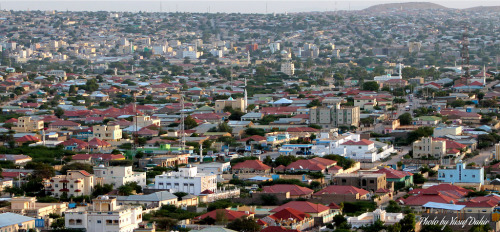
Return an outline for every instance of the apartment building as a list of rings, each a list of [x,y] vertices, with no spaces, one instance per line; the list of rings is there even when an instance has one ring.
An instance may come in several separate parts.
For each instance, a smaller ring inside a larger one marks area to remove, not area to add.
[[[179,168],[179,172],[171,172],[162,174],[155,177],[155,189],[168,189],[174,192],[185,192],[190,194],[197,195],[206,190],[209,190],[216,193],[217,185],[217,174],[198,173],[197,167],[194,167],[190,165],[185,166],[187,167]]]
[[[447,183],[477,183],[484,184],[484,167],[467,167],[465,163],[460,161],[454,168],[446,169],[438,169],[438,180]]]
[[[61,215],[67,208],[68,204],[63,202],[62,203],[58,202],[54,203],[44,203],[36,202],[36,197],[27,197],[24,196],[20,197],[13,197],[11,200],[11,205],[0,209],[0,212],[4,213],[7,212],[15,213],[17,214],[35,218],[46,218],[50,216],[48,215],[54,214]]]
[[[117,205],[117,199],[114,197],[104,196],[100,196],[93,200],[93,204],[88,207],[78,207],[75,209],[69,210],[65,212],[65,227],[72,229],[84,229],[88,232],[115,231],[116,232],[130,232],[139,227],[139,225],[142,221],[142,205]]]
[[[29,132],[35,132],[43,129],[44,128],[44,124],[43,120],[36,120],[31,117],[27,116],[22,116],[24,117],[19,117],[17,122],[16,122],[14,127],[12,127],[12,131],[13,129],[16,133]]]
[[[146,185],[146,172],[135,172],[132,170],[132,166],[107,166],[101,165],[94,168],[94,172],[96,184],[100,184],[102,185],[106,184],[110,184],[114,186],[114,188],[118,188],[123,185],[129,182],[137,182],[138,185],[145,187]]]
[[[239,110],[243,112],[245,111],[246,104],[244,98],[240,98],[234,99],[231,97],[229,99],[225,100],[216,100],[215,103],[215,112],[218,113],[222,113],[224,112],[224,108],[229,107],[230,107],[235,110]]]
[[[48,183],[45,183],[45,188],[47,192],[52,193],[53,197],[58,197],[65,193],[69,196],[76,196],[91,195],[94,189],[95,184],[94,175],[91,174],[83,170],[68,170],[66,175],[57,175],[48,180]]]
[[[332,177],[333,184],[336,185],[348,186],[352,186],[374,192],[380,189],[385,189],[388,187],[387,184],[386,173],[357,173],[353,174],[347,173],[342,174],[338,174]]]
[[[438,140],[436,140],[431,137],[424,137],[420,140],[418,140],[413,143],[413,158],[432,157],[437,158],[441,158],[445,156],[446,154],[446,141]]]
[[[282,63],[281,66],[280,70],[281,72],[286,74],[290,76],[293,76],[294,74],[294,69],[295,71],[294,64],[293,62],[284,62],[286,63]]]
[[[123,138],[122,137],[122,130],[119,125],[101,125],[97,126],[93,126],[93,133],[89,136],[89,140],[92,140],[93,138],[97,138],[104,141],[118,141]]]
[[[151,125],[155,125],[159,127],[160,125],[161,120],[159,119],[154,119],[150,117],[152,116],[135,116],[133,117],[132,126],[134,126],[135,128],[136,124],[138,128],[146,127]]]
[[[340,103],[336,103],[335,105],[324,107],[314,107],[310,109],[310,115],[309,119],[311,124],[316,124],[321,126],[324,128],[336,128],[340,126],[359,126],[360,116],[360,108],[356,106],[340,106]]]

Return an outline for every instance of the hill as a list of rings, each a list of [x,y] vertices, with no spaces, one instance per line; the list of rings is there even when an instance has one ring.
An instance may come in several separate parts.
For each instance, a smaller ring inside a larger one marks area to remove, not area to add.
[[[479,6],[475,7],[463,9],[464,11],[481,12],[486,12],[484,11],[493,12],[500,12],[500,6]]]
[[[394,3],[380,4],[369,7],[363,10],[363,11],[374,12],[384,12],[398,10],[402,9],[405,10],[419,10],[440,9],[448,9],[448,8],[438,4],[427,2],[409,2],[407,3]]]

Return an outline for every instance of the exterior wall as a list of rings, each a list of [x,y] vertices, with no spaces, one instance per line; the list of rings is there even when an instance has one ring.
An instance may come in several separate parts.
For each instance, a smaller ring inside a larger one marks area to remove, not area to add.
[[[46,188],[47,191],[50,192],[55,196],[61,196],[65,192],[70,196],[74,196],[91,195],[95,184],[94,177],[93,175],[87,176],[82,175],[79,171],[68,171],[68,173],[66,176],[62,175],[56,176],[50,179],[50,184]]]
[[[387,180],[385,174],[367,174],[363,175],[353,174],[341,174],[332,177],[333,183],[336,185],[348,186],[352,186],[370,191],[375,191],[381,188],[387,188]]]
[[[294,75],[294,64],[291,62],[286,62],[281,64],[281,68],[280,71],[290,76]]]
[[[336,104],[335,106],[331,107],[315,107],[310,109],[310,124],[317,124],[322,126],[325,128],[335,128],[341,125],[354,126],[359,126],[360,114],[360,107],[340,107],[340,104]]]
[[[197,173],[197,167],[189,167],[187,168],[180,168],[178,172],[172,172],[156,176],[155,179],[155,189],[168,189],[174,192],[184,192],[189,193],[195,195],[199,195],[202,191],[209,190],[215,192],[217,188],[217,175],[213,174]]]
[[[329,194],[313,195],[313,199],[312,202],[324,204],[329,204],[332,202],[339,204],[343,202],[352,202],[360,200],[369,200],[367,195],[360,196],[357,192],[356,194]]]
[[[120,187],[128,182],[136,182],[142,187],[146,186],[146,172],[136,172],[132,171],[132,166],[125,167],[119,166],[110,166],[106,167],[94,167],[94,173],[96,177],[96,184],[112,184],[116,188]]]
[[[467,168],[465,163],[457,163],[455,169],[438,169],[438,180],[448,183],[477,183],[484,184],[484,167],[478,168]]]
[[[21,223],[22,226],[20,227],[19,224],[14,224],[2,227],[0,227],[0,231],[13,231],[11,232],[19,231],[20,228],[24,229],[35,229],[35,219],[33,219],[33,220]]]
[[[123,138],[122,137],[122,130],[121,130],[119,125],[109,126],[104,125],[100,126],[94,126],[93,128],[93,132],[90,137],[89,135],[89,140],[93,140],[91,139],[96,138],[106,141],[118,141]]]
[[[413,144],[413,157],[416,158],[421,158],[427,156],[431,156],[436,158],[440,158],[446,155],[446,143],[443,141],[433,141],[432,137],[425,137],[420,140],[415,141]]]
[[[32,120],[32,118],[27,116],[23,116],[25,117],[19,117],[16,126],[12,127],[12,131],[13,130],[16,132],[32,132],[42,130],[44,127],[44,122],[41,120]]]
[[[131,125],[133,126],[137,125],[139,127],[146,127],[152,125],[160,126],[161,119],[153,119],[149,116],[134,116],[133,119],[133,121]]]
[[[442,137],[446,135],[458,135],[462,134],[462,126],[458,126],[456,127],[438,127],[434,129],[433,137]]]
[[[216,100],[214,109],[216,113],[223,113],[225,107],[230,107],[235,110],[245,111],[244,110],[245,106],[245,102],[244,98],[238,98],[234,100]]]

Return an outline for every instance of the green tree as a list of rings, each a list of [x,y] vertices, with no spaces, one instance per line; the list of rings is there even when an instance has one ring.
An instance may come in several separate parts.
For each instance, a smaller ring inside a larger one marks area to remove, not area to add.
[[[131,195],[135,192],[136,193],[141,193],[142,191],[142,187],[136,182],[127,182],[127,183],[119,187],[118,190],[119,194],[123,196],[127,196]]]
[[[248,128],[245,130],[245,134],[250,136],[254,135],[265,136],[265,130],[261,128]]]
[[[401,115],[397,118],[400,120],[400,124],[403,125],[410,125],[412,121],[412,117],[410,113],[405,113]]]
[[[228,119],[231,120],[235,120],[240,121],[242,116],[246,113],[244,113],[238,110],[234,111],[233,111],[229,117]]]
[[[107,184],[101,185],[99,184],[94,187],[94,190],[92,194],[93,197],[97,197],[98,196],[107,194],[113,190],[113,185],[109,184]]]
[[[374,223],[366,226],[361,227],[361,229],[365,232],[378,232],[386,229],[386,228],[384,224],[381,220],[376,220]]]
[[[186,129],[191,129],[197,126],[198,126],[198,124],[195,119],[194,120],[191,116],[187,116],[184,121],[185,129],[188,130]]]
[[[54,110],[54,115],[58,117],[59,118],[61,118],[64,114],[64,110],[62,108],[58,107]]]
[[[397,213],[401,212],[401,206],[395,201],[391,200],[390,202],[389,200],[389,205],[387,206],[385,210],[390,213]]]
[[[379,84],[375,81],[367,81],[369,82],[364,82],[362,86],[362,89],[368,91],[378,91],[379,89]]]
[[[406,215],[405,216],[402,220],[401,219],[399,223],[401,226],[401,231],[410,232],[414,232],[415,230],[416,223],[415,216],[413,213],[410,213]]]
[[[263,194],[260,196],[262,203],[262,205],[268,206],[272,206],[280,204],[278,199],[275,195],[269,194]]]
[[[257,222],[250,218],[247,218],[243,219],[240,218],[236,219],[227,225],[227,228],[233,230],[241,232],[255,232],[260,231],[261,227]]]
[[[63,166],[60,171],[62,173],[60,174],[66,175],[67,171],[70,170],[82,170],[87,171],[87,172],[92,174],[93,172],[93,166],[89,164],[77,162],[73,162],[75,163],[68,164]]]

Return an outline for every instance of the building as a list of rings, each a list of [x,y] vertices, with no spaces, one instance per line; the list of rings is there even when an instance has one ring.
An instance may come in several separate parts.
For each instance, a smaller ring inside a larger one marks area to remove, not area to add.
[[[336,103],[335,105],[326,107],[314,107],[310,109],[310,123],[319,125],[326,129],[331,128],[336,128],[340,126],[359,126],[360,116],[360,108],[358,107],[340,106],[340,103]]]
[[[280,210],[271,215],[265,217],[260,220],[266,224],[273,227],[280,226],[290,229],[296,229],[300,231],[306,230],[314,227],[314,219],[311,215],[301,211],[293,208],[287,207]]]
[[[434,116],[421,116],[419,117],[413,118],[412,123],[413,125],[422,126],[434,126],[438,125],[441,121],[442,120],[440,117]]]
[[[271,167],[263,163],[262,161],[258,160],[244,160],[246,161],[235,164],[232,168],[233,173],[234,172],[243,173],[268,173],[271,171]]]
[[[357,188],[353,186],[337,185],[330,185],[325,188],[313,194],[313,198],[322,203],[329,203],[333,202],[339,204],[342,202],[352,202],[362,200],[370,200],[371,194],[370,196],[369,192],[363,189]]]
[[[324,223],[328,223],[332,221],[334,216],[340,212],[336,210],[333,210],[327,206],[320,204],[313,203],[306,201],[290,201],[271,210],[269,212],[273,213],[279,212],[284,209],[289,208],[308,214],[314,218],[317,218],[318,222],[322,224]]]
[[[190,164],[185,167],[179,168],[179,172],[171,172],[162,174],[155,177],[155,189],[168,189],[174,192],[184,192],[195,195],[199,195],[202,191],[209,190],[215,192],[217,188],[217,174],[198,173],[197,167],[192,167]]]
[[[30,229],[35,229],[35,218],[25,216],[13,213],[7,212],[8,213],[4,213],[0,214],[0,231],[4,232],[8,232],[23,231],[21,230],[27,231]]]
[[[282,63],[281,66],[280,71],[285,74],[291,76],[295,75],[294,74],[294,69],[295,71],[294,64],[293,62],[284,62],[286,63]]]
[[[374,192],[379,189],[383,189],[388,188],[387,184],[386,173],[357,173],[353,174],[343,173],[342,174],[338,174],[332,177],[333,184],[336,185],[348,186],[352,186]]]
[[[61,215],[67,208],[67,203],[61,202],[63,203],[56,202],[58,203],[37,203],[35,197],[28,197],[22,196],[24,197],[13,197],[11,200],[11,205],[0,209],[0,212],[10,212],[30,217],[37,218],[44,218],[49,217],[50,214],[54,214]]]
[[[494,157],[496,160],[500,160],[500,143],[496,143],[498,144],[495,144]]]
[[[377,209],[375,211],[371,212],[367,212],[362,214],[358,216],[351,217],[347,217],[347,222],[352,225],[353,228],[359,228],[364,226],[368,226],[374,223],[379,220],[383,222],[385,226],[386,225],[392,225],[396,223],[397,223],[404,218],[404,217],[403,213],[387,213],[385,210]]]
[[[413,157],[415,158],[432,157],[440,159],[441,158],[446,155],[446,141],[439,140],[435,140],[431,137],[424,137],[420,140],[418,140],[413,143]]]
[[[136,125],[139,128],[146,127],[152,125],[154,125],[160,127],[160,124],[161,120],[159,119],[154,119],[150,117],[152,116],[135,116],[134,115],[133,120],[131,125],[135,128]]]
[[[394,182],[394,185],[398,187],[408,187],[413,186],[413,174],[409,172],[397,170],[390,168],[382,168],[378,170],[373,173],[385,173],[388,182]]]
[[[237,98],[236,100],[231,97],[230,97],[226,100],[216,100],[215,103],[215,112],[218,113],[224,113],[224,109],[227,107],[229,107],[233,109],[234,110],[238,110],[244,112],[245,112],[246,103],[244,98]]]
[[[484,167],[467,167],[465,162],[457,163],[455,168],[451,169],[438,169],[438,180],[447,183],[478,183],[482,185],[484,184]]]
[[[119,125],[101,125],[97,126],[93,126],[93,133],[89,136],[89,140],[94,139],[92,138],[97,138],[104,141],[118,141],[123,138],[122,137],[122,130]]]
[[[142,206],[138,205],[132,206],[127,205],[125,206],[118,206],[116,198],[107,196],[100,196],[93,200],[93,204],[88,207],[77,207],[76,209],[65,211],[65,226],[70,229],[84,229],[88,232],[100,232],[105,231],[126,232],[130,232],[139,227],[139,225],[142,221]]]
[[[51,193],[54,197],[58,197],[65,193],[66,193],[68,197],[75,196],[91,195],[93,191],[96,184],[93,175],[83,170],[68,170],[66,175],[57,175],[53,177],[45,184],[45,188],[47,192]]]
[[[139,186],[144,187],[146,186],[146,172],[135,172],[132,170],[132,166],[109,166],[99,165],[98,167],[94,167],[94,172],[96,184],[100,184],[102,185],[106,184],[110,184],[114,186],[114,188],[118,188],[123,185],[129,182],[136,182]]]
[[[448,135],[461,135],[463,130],[463,127],[461,126],[442,126],[444,127],[439,126],[439,127],[434,128],[433,137],[444,137]]]
[[[377,100],[375,97],[371,96],[356,96],[358,97],[354,97],[354,106],[360,108],[360,110],[374,110],[374,107],[377,106]]]
[[[18,133],[27,132],[35,132],[43,129],[44,128],[44,124],[43,120],[36,120],[31,117],[27,116],[22,116],[21,118],[20,116],[15,124],[15,126],[11,129]]]
[[[144,195],[140,195],[118,196],[116,197],[118,206],[119,205],[129,204],[134,205],[142,205],[146,208],[153,208],[160,207],[164,205],[176,205],[177,207],[178,201],[178,197],[174,195],[168,191],[162,191]]]

